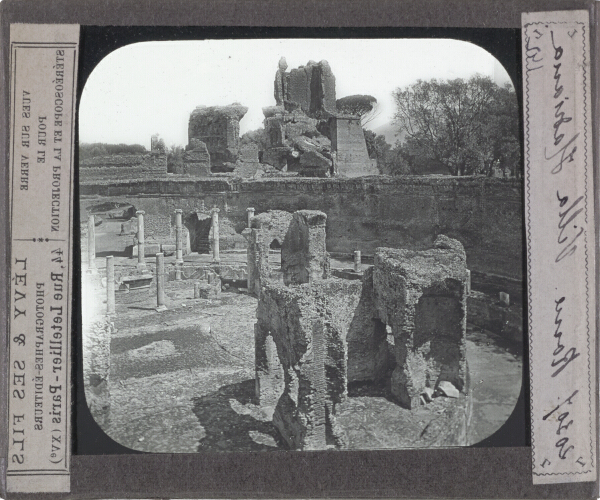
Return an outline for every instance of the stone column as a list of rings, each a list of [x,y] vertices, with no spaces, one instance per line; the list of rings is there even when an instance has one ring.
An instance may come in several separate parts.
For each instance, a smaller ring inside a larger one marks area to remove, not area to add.
[[[95,215],[90,215],[88,219],[88,271],[87,269],[88,274],[97,274],[97,269],[95,260],[96,256],[95,247]]]
[[[165,275],[164,262],[164,253],[156,253],[156,272],[157,294],[157,304],[156,311],[163,311],[167,309],[164,298],[164,279]]]
[[[361,251],[359,250],[355,250],[354,253],[354,270],[355,272],[359,272],[360,271],[361,259]]]
[[[106,272],[107,306],[107,315],[115,314],[115,283],[114,260],[114,256],[106,256]]]
[[[142,270],[146,270],[146,266],[144,258],[145,256],[144,223],[144,219],[145,211],[136,211],[137,219],[137,223],[138,229],[137,233],[138,241],[138,261],[137,268]]]
[[[194,285],[194,299],[196,299],[200,298],[200,282],[195,282]]]
[[[183,264],[183,240],[182,217],[182,209],[176,209],[175,211],[176,217],[175,215],[176,223],[176,264]]]
[[[251,228],[251,219],[254,215],[255,213],[255,209],[252,207],[246,208],[247,212],[248,228]]]
[[[213,262],[220,262],[219,251],[219,217],[218,215],[220,210],[217,208],[213,208],[211,212],[212,216],[213,241]]]
[[[466,289],[467,287],[466,293],[469,294],[471,293],[471,272],[468,268],[466,271],[467,275],[466,282]]]

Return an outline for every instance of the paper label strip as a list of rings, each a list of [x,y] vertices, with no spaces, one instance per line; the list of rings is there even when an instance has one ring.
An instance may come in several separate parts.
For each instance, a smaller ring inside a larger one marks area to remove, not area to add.
[[[525,143],[525,204],[528,274],[528,310],[533,484],[591,481],[596,480],[595,333],[595,241],[591,104],[590,35],[587,11],[559,11],[522,14],[524,121]]]
[[[79,35],[79,26],[13,24],[10,30],[10,125],[10,277],[9,329],[8,336],[9,363],[7,489],[12,492],[68,492],[70,488],[71,408],[71,320],[73,172],[74,125]]]

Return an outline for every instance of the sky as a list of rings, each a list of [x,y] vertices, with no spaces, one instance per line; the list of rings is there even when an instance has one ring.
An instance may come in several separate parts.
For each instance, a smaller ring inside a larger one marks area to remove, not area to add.
[[[247,39],[241,40],[170,41],[137,43],[120,48],[106,56],[96,67],[88,79],[83,91],[79,111],[79,142],[142,144],[149,149],[151,135],[158,133],[168,145],[186,145],[189,116],[196,106],[226,105],[238,102],[250,109],[240,123],[241,134],[264,126],[262,108],[274,105],[273,84],[279,60],[282,56],[286,58],[289,70],[304,65],[310,60],[328,60],[336,80],[336,98],[357,94],[373,95],[379,102],[379,116],[366,127],[375,131],[388,129],[394,115],[393,90],[414,84],[417,80],[467,78],[475,74],[489,76],[500,85],[511,81],[501,64],[487,51],[469,42],[447,39]]]

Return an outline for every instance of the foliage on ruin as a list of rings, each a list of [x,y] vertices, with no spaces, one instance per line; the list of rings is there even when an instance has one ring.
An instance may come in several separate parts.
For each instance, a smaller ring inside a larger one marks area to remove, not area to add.
[[[99,156],[131,154],[144,154],[148,152],[144,146],[139,144],[125,144],[89,143],[79,143],[79,159],[83,160]]]
[[[361,125],[364,126],[378,116],[379,113],[377,99],[370,95],[351,95],[336,100],[336,106],[337,110],[345,114],[358,115],[361,119]]]
[[[183,154],[185,151],[184,147],[177,145],[172,145],[167,151],[167,173],[182,173],[184,169],[183,158]]]
[[[385,135],[377,135],[374,131],[363,129],[368,154],[370,159],[376,159],[380,173],[385,173],[385,165],[387,161],[387,156],[392,146],[386,141]]]
[[[403,89],[398,88],[393,94],[396,106],[394,121],[404,138],[401,148],[402,155],[412,168],[419,171],[419,164],[427,163],[445,168],[450,175],[494,175],[495,171],[518,178],[521,174],[521,151],[519,139],[519,110],[515,92],[510,83],[501,88],[488,77],[477,75],[469,79],[419,81]]]
[[[260,152],[269,148],[269,142],[265,131],[262,127],[255,130],[249,131],[242,135],[241,140],[241,145],[248,144],[257,144]]]

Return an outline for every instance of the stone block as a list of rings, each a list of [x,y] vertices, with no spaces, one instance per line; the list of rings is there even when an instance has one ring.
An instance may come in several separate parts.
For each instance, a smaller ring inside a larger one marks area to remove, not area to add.
[[[161,247],[161,245],[157,243],[145,243],[144,254],[146,257],[150,256],[154,256],[158,253],[160,253]]]
[[[284,113],[282,122],[283,130],[283,137],[286,142],[297,136],[304,136],[311,137],[320,135],[317,129],[317,120],[311,118],[300,112]]]
[[[160,247],[161,252],[166,256],[171,256],[175,254],[176,250],[176,245],[170,244],[162,244]]]
[[[356,177],[379,174],[377,167],[369,158],[363,131],[360,123],[360,119],[348,117],[335,117],[329,119],[329,125],[331,136],[332,151],[336,151],[335,167],[336,173],[345,177]]]
[[[460,394],[457,388],[451,383],[444,380],[439,382],[436,392],[440,395],[451,398],[458,398]]]
[[[127,291],[142,288],[146,288],[150,287],[153,279],[153,275],[149,274],[138,274],[140,275],[125,276],[121,278],[120,284],[118,290],[121,291]]]

